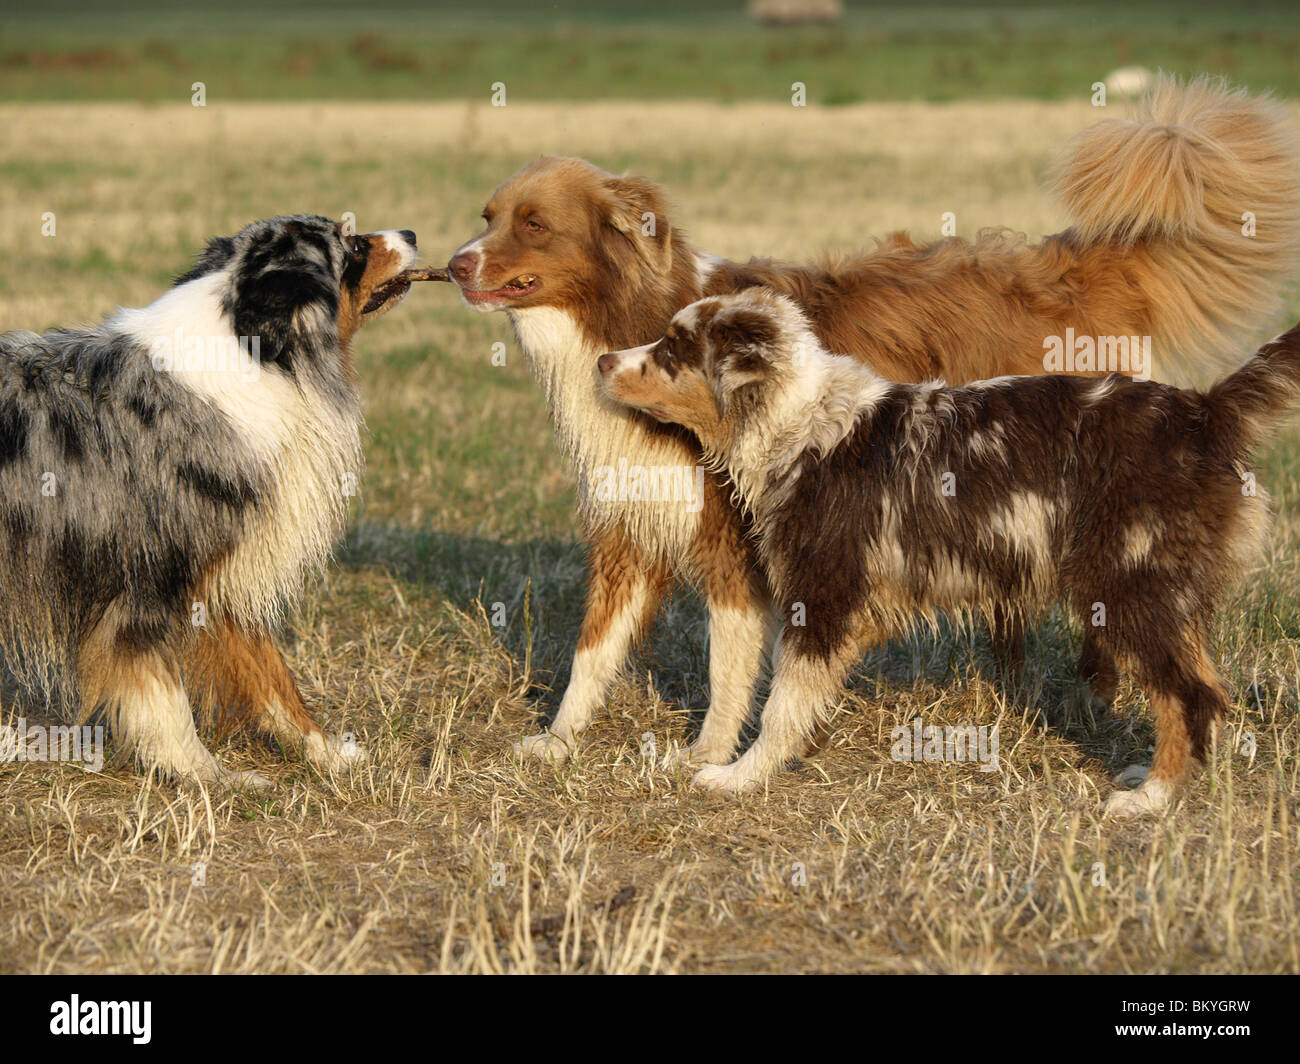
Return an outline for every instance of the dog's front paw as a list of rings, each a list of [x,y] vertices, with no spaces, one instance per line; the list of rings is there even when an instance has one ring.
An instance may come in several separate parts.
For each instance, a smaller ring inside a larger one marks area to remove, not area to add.
[[[1161,814],[1168,809],[1172,801],[1174,789],[1167,781],[1147,776],[1141,766],[1128,766],[1115,782],[1127,782],[1145,777],[1145,781],[1135,789],[1117,791],[1111,794],[1103,805],[1103,816],[1118,819],[1129,819],[1144,816]]]
[[[540,734],[526,737],[514,745],[513,749],[516,756],[522,759],[534,758],[558,765],[564,764],[572,754],[570,744],[554,733],[547,731]]]
[[[758,786],[759,780],[746,771],[746,766],[742,765],[741,760],[728,765],[708,764],[694,775],[692,785],[699,788],[723,793],[738,794],[753,790]]]
[[[693,769],[705,766],[720,766],[730,761],[733,751],[704,746],[697,742],[686,746],[674,747],[667,751],[661,761],[661,767],[666,772],[672,772],[678,769]]]
[[[216,777],[212,782],[219,787],[235,791],[240,791],[252,793],[263,793],[275,789],[272,781],[255,771],[240,771],[220,768]]]
[[[305,740],[304,751],[307,761],[318,769],[326,773],[345,772],[353,766],[363,763],[368,757],[366,748],[355,741],[351,733],[345,733],[341,737],[322,732],[310,736]]]

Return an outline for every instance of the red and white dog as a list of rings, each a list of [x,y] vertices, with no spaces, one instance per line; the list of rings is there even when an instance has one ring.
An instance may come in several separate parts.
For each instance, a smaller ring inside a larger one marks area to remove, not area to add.
[[[523,752],[563,761],[603,700],[614,677],[675,579],[693,580],[706,596],[710,635],[710,708],[688,759],[702,763],[730,762],[774,631],[767,588],[746,542],[746,523],[724,478],[704,475],[701,500],[610,489],[617,469],[657,471],[699,468],[700,448],[688,431],[602,398],[596,364],[601,353],[645,344],[661,336],[675,312],[701,297],[763,284],[789,296],[805,311],[822,346],[860,359],[885,379],[964,381],[1046,371],[1045,342],[1054,337],[1150,337],[1157,375],[1216,357],[1228,332],[1259,325],[1273,309],[1300,247],[1300,172],[1293,136],[1274,104],[1204,79],[1185,86],[1164,78],[1152,88],[1136,121],[1104,121],[1083,132],[1065,161],[1056,185],[1074,224],[1036,245],[1001,231],[919,245],[897,233],[871,252],[807,267],[725,261],[695,250],[671,222],[661,189],[642,178],[613,176],[580,159],[542,158],[508,179],[486,203],[486,230],[460,248],[448,264],[468,306],[481,311],[504,310],[550,402],[560,443],[576,476],[590,563],[588,600],[568,687],[551,728],[520,743]],[[1000,634],[1012,661],[1023,642],[1011,624]],[[1245,210],[1257,219],[1253,236],[1242,233]],[[1082,371],[1131,370],[1102,362]]]
[[[1251,454],[1266,432],[1300,400],[1300,325],[1268,344],[1234,373],[1203,393],[1115,375],[1099,380],[1054,375],[1004,378],[959,388],[887,382],[858,361],[822,350],[804,314],[788,299],[760,286],[738,294],[704,299],[678,312],[659,341],[599,358],[608,397],[692,428],[711,463],[726,469],[754,520],[756,551],[778,602],[800,619],[785,626],[760,736],[735,763],[702,767],[693,780],[700,786],[737,793],[765,785],[834,710],[839,690],[862,650],[934,620],[938,613],[1035,616],[1057,601],[1082,620],[1095,653],[1090,679],[1095,698],[1109,704],[1122,669],[1148,694],[1157,724],[1154,762],[1139,789],[1113,793],[1104,809],[1120,817],[1163,811],[1209,750],[1214,726],[1230,705],[1207,641],[1215,616],[1242,573],[1258,557],[1268,524],[1268,502],[1249,470]]]

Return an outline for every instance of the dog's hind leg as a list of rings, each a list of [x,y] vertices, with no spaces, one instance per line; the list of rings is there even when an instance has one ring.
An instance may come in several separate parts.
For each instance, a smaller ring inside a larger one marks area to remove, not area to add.
[[[263,630],[246,631],[228,622],[218,622],[198,631],[187,646],[184,661],[186,682],[203,706],[215,714],[222,723],[247,721],[291,751],[324,771],[340,771],[365,757],[364,747],[324,732],[308,709],[282,655],[271,636]]]
[[[604,704],[608,690],[635,643],[648,631],[672,578],[667,566],[645,560],[620,528],[592,537],[589,562],[590,573],[586,609],[568,684],[555,719],[544,733],[526,737],[514,746],[516,754],[564,763],[575,748],[577,736],[588,726],[597,709]]]
[[[116,630],[101,624],[79,649],[78,668],[82,701],[87,708],[103,707],[115,739],[145,769],[173,779],[253,789],[268,789],[271,783],[256,772],[238,772],[222,768],[197,735],[192,707],[183,687],[177,666],[170,656],[157,649],[129,650],[118,640]]]
[[[1118,686],[1119,672],[1114,657],[1097,636],[1094,629],[1088,626],[1085,630],[1078,668],[1079,677],[1089,685],[1092,698],[1092,708],[1095,713],[1101,713],[1109,710],[1115,698]]]
[[[695,785],[709,789],[736,793],[760,787],[771,776],[801,754],[816,731],[818,724],[832,709],[851,666],[857,657],[857,646],[850,642],[828,657],[801,653],[790,648],[787,634],[778,653],[771,693],[763,712],[760,735],[742,756],[729,765],[709,765],[700,770],[692,780]]]
[[[1004,689],[1016,684],[1023,675],[1025,656],[1025,624],[1022,616],[999,603],[995,606],[989,625],[991,644],[999,675],[999,681]]]
[[[1207,654],[1202,636],[1188,631],[1183,642],[1175,646],[1144,648],[1134,654],[1134,675],[1148,695],[1156,717],[1157,733],[1154,761],[1142,784],[1134,790],[1114,792],[1106,801],[1103,811],[1107,816],[1127,817],[1164,812],[1197,763],[1205,761],[1214,722],[1226,712],[1229,700]]]

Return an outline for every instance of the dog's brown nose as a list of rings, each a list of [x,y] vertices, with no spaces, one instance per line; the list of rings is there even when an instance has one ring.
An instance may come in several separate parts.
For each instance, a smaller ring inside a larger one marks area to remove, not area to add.
[[[618,359],[617,355],[613,353],[608,353],[601,356],[597,361],[598,368],[602,375],[606,375],[612,371],[617,365]]]
[[[470,253],[461,252],[452,257],[448,264],[448,269],[456,281],[460,283],[465,283],[472,280],[477,267],[477,257]]]

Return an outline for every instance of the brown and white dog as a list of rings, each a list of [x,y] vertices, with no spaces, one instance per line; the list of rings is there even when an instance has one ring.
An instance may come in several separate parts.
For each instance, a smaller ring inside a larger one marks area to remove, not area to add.
[[[620,489],[625,469],[688,482],[700,453],[689,433],[601,399],[595,364],[600,354],[660,337],[675,311],[703,296],[764,284],[786,293],[804,308],[822,345],[857,358],[888,379],[911,381],[942,377],[951,382],[1044,371],[1044,339],[1055,336],[1150,336],[1157,374],[1215,360],[1225,333],[1266,319],[1300,251],[1300,167],[1290,131],[1276,105],[1204,80],[1183,87],[1164,79],[1155,86],[1136,121],[1107,120],[1082,133],[1057,181],[1073,225],[1035,246],[1001,231],[919,245],[896,233],[874,251],[809,267],[723,261],[693,249],[670,219],[662,190],[643,178],[612,176],[578,159],[542,158],[513,176],[494,192],[483,213],[488,229],[459,249],[448,266],[470,308],[505,311],[550,403],[559,440],[576,476],[590,566],[588,600],[568,687],[550,729],[522,741],[522,751],[562,761],[604,700],[611,681],[675,580],[695,581],[707,600],[710,643],[710,707],[690,758],[709,763],[729,760],[751,707],[768,618],[767,591],[745,543],[745,523],[723,478],[704,477],[701,499]],[[1018,631],[1002,632],[1012,658],[1017,655]],[[1245,211],[1254,212],[1254,236],[1242,234]]]
[[[686,427],[701,441],[707,460],[727,472],[753,517],[758,555],[779,611],[800,621],[785,624],[759,738],[735,763],[703,767],[693,781],[708,788],[737,792],[762,785],[801,749],[829,712],[862,646],[878,644],[941,611],[1031,617],[1056,600],[1066,603],[1085,623],[1084,657],[1095,697],[1111,702],[1120,669],[1133,675],[1151,701],[1158,724],[1154,763],[1139,789],[1113,793],[1105,809],[1118,816],[1162,810],[1208,747],[1212,725],[1228,704],[1206,646],[1209,628],[1226,593],[1260,549],[1269,506],[1246,469],[1250,451],[1269,425],[1300,398],[1300,325],[1265,346],[1241,368],[1204,394],[1114,375],[1099,379],[1064,376],[1011,377],[959,387],[891,383],[857,360],[825,352],[809,320],[790,299],[756,287],[737,295],[706,298],[677,313],[661,340],[599,359],[607,397]]]

